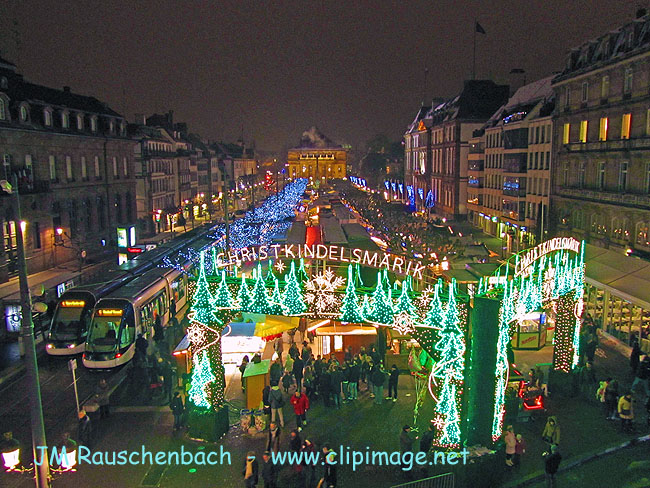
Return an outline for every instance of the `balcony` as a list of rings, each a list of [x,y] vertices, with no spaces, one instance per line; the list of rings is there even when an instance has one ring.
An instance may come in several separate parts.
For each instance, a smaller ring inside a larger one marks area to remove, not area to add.
[[[176,156],[176,152],[174,151],[153,150],[147,149],[142,150],[142,158],[172,158]]]
[[[482,143],[470,143],[469,146],[469,154],[481,154],[483,153],[485,149],[485,145],[481,142]]]
[[[468,187],[475,188],[483,188],[484,180],[482,177],[474,177],[470,176],[468,179]]]
[[[475,161],[470,160],[469,162],[468,160],[468,171],[484,171],[484,160],[473,160]]]
[[[527,153],[517,153],[513,154],[505,154],[503,162],[503,173],[526,173],[527,169]]]
[[[556,191],[557,195],[570,198],[605,203],[622,206],[636,208],[645,208],[650,209],[650,195],[646,194],[636,194],[612,192],[598,190],[560,187]]]
[[[643,138],[625,139],[619,139],[615,140],[581,143],[571,143],[563,145],[559,151],[567,153],[574,152],[595,152],[618,151],[622,151],[640,149],[650,149],[650,137],[641,137]]]

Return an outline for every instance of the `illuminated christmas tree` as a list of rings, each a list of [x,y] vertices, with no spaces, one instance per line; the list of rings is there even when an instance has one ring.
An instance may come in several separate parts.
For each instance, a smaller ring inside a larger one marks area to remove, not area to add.
[[[456,388],[455,384],[451,383],[451,378],[447,377],[442,388],[441,397],[436,408],[436,412],[440,414],[444,419],[444,424],[439,442],[442,446],[455,447],[460,445],[460,430],[459,426],[460,420],[457,404]]]
[[[364,318],[365,320],[369,320],[372,311],[368,297],[368,295],[364,295],[361,310],[361,314]]]
[[[386,291],[386,295],[389,300],[391,299],[391,286],[390,281],[388,277],[388,273],[387,269],[384,269],[381,274],[382,284],[383,289]]]
[[[343,298],[341,310],[340,320],[344,322],[350,322],[354,323],[363,322],[364,318],[360,309],[359,308],[359,303],[354,284],[352,265],[348,265],[348,280],[345,294]]]
[[[194,364],[191,379],[191,385],[188,396],[192,404],[201,408],[210,408],[211,404],[209,400],[208,385],[216,379],[212,372],[209,360],[205,352],[201,352]]]
[[[440,282],[434,286],[434,294],[429,304],[429,308],[424,320],[424,325],[440,330],[444,329],[444,312],[441,300],[440,301],[439,292],[441,286],[442,286]]]
[[[416,308],[413,303],[411,298],[408,294],[408,284],[406,280],[402,281],[401,293],[397,301],[395,309],[396,313],[404,312],[410,315],[416,316]]]
[[[201,252],[200,257],[199,277],[197,282],[196,289],[193,298],[193,304],[191,310],[194,314],[192,317],[192,321],[205,325],[212,325],[219,322],[213,313],[213,303],[214,299],[210,293],[205,273],[204,258],[205,257],[204,252]]]
[[[283,305],[287,311],[288,315],[298,315],[304,313],[307,309],[305,302],[304,302],[300,286],[296,278],[294,262],[292,260],[290,271],[285,277],[286,285],[284,293]]]
[[[270,300],[270,314],[281,315],[285,312],[284,311],[282,305],[282,297],[280,293],[279,284],[278,280],[275,278],[274,289],[273,294]]]
[[[372,296],[373,297],[372,306],[369,319],[370,321],[382,324],[391,324],[393,321],[393,311],[390,303],[383,285],[382,273],[378,271],[377,284]]]
[[[454,293],[455,281],[449,284],[449,299],[445,310],[444,327],[440,333],[440,340],[435,344],[435,349],[440,352],[440,366],[436,375],[441,378],[451,375],[455,379],[463,381],[464,375],[464,362],[465,346],[464,335],[459,326],[460,323],[459,314]]]
[[[299,268],[297,272],[297,278],[299,282],[309,281],[309,277],[306,271],[304,262],[304,258],[300,258],[300,264]]]
[[[270,306],[262,271],[261,265],[258,264],[255,283],[252,294],[251,302],[248,308],[250,312],[263,314],[270,313]]]
[[[273,284],[276,278],[273,272],[273,264],[272,260],[268,260],[268,264],[266,278],[265,280],[267,285],[269,285],[269,286]]]
[[[216,291],[215,297],[213,303],[214,307],[220,309],[232,308],[234,305],[232,296],[229,288],[226,282],[226,276],[225,271],[221,271],[221,280],[218,288]]]
[[[240,310],[245,311],[249,311],[250,306],[252,301],[251,297],[250,292],[246,283],[245,278],[245,274],[242,273],[241,283],[237,297]]]
[[[355,287],[359,288],[364,286],[363,279],[362,281],[360,269],[362,269],[361,268],[358,262],[355,265],[355,274],[354,281]]]

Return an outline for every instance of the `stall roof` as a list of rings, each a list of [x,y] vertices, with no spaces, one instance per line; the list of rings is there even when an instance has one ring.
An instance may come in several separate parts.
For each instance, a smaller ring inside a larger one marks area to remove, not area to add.
[[[292,223],[292,224],[287,236],[286,242],[289,244],[305,244],[306,227],[305,223],[301,221],[296,221]]]
[[[247,365],[243,375],[243,378],[265,374],[269,372],[270,366],[270,359],[265,359],[257,363],[250,361]]]
[[[478,283],[479,278],[469,271],[465,269],[451,269],[444,272],[444,275],[451,279],[455,279],[459,283]]]
[[[341,226],[337,220],[333,218],[328,219],[324,218],[320,218],[320,224],[323,230],[323,239],[325,243],[330,244],[347,244],[348,241],[344,232]]]
[[[251,337],[255,335],[256,322],[229,322],[230,330],[229,336],[247,336]]]
[[[630,257],[618,252],[587,244],[585,250],[585,262],[586,266],[585,277],[587,282],[595,286],[607,289],[612,293],[617,296],[646,309],[650,309],[650,262],[634,257]]]

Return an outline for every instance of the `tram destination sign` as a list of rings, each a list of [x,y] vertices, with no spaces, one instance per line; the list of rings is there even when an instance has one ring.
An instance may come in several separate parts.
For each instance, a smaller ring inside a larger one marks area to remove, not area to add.
[[[389,271],[419,279],[423,278],[422,273],[426,266],[420,262],[406,257],[382,252],[370,251],[357,248],[351,248],[335,245],[274,244],[270,245],[241,248],[227,253],[221,252],[216,255],[216,264],[218,268],[234,265],[240,266],[242,262],[263,261],[270,259],[322,259],[336,262],[358,264],[379,269],[388,269]]]
[[[566,250],[578,253],[580,252],[580,242],[574,238],[570,237],[557,237],[549,240],[539,244],[539,245],[520,254],[515,269],[515,277],[525,273],[528,268],[536,261],[543,256],[552,252],[560,250]]]

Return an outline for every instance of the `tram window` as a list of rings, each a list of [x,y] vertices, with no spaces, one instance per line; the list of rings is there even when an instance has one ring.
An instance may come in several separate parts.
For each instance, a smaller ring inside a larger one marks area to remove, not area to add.
[[[100,346],[114,346],[116,342],[120,319],[102,318],[99,320],[95,320],[91,332],[91,340],[93,344]]]
[[[177,302],[185,297],[185,289],[186,283],[184,274],[175,279],[171,284],[172,293],[173,293],[175,301]]]

